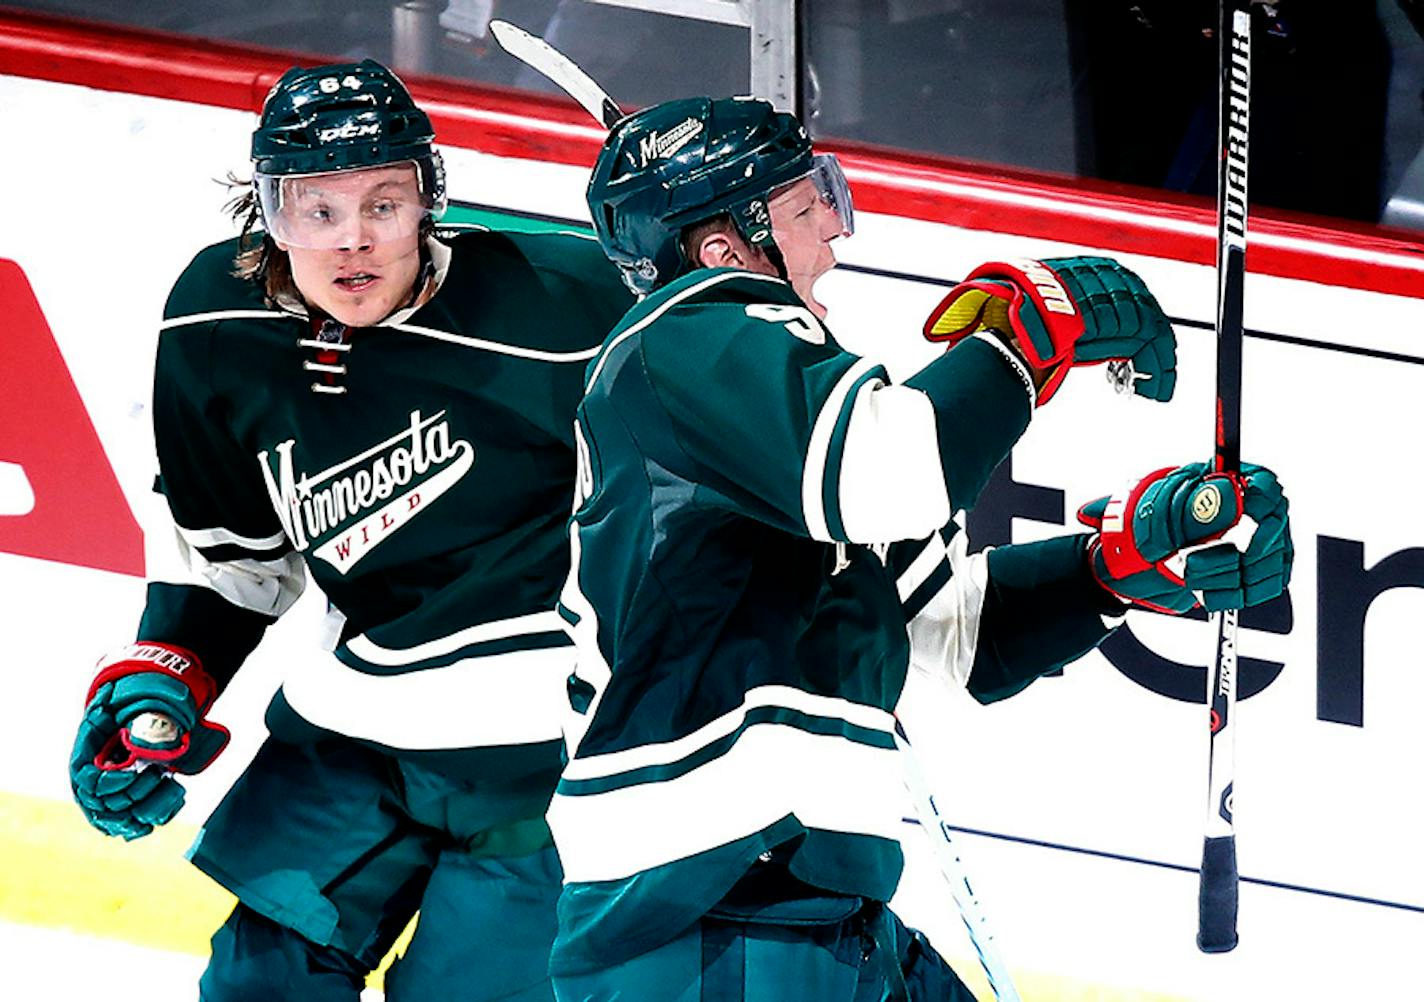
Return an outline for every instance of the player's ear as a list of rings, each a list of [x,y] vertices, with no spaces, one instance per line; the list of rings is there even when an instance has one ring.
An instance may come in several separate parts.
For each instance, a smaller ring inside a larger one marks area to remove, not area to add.
[[[747,264],[738,241],[734,241],[729,233],[724,231],[714,231],[703,237],[697,249],[697,258],[702,266],[712,268],[726,267],[745,268]]]

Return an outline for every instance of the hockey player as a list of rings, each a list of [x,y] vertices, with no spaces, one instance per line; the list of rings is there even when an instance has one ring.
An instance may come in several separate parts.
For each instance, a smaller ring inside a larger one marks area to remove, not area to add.
[[[1292,563],[1285,502],[1274,476],[1260,467],[1217,477],[1200,465],[1157,471],[1121,498],[1087,506],[1082,516],[1099,530],[972,555],[955,514],[973,506],[986,480],[1073,365],[1130,359],[1140,395],[1171,397],[1176,346],[1169,322],[1137,276],[1103,257],[988,265],[952,291],[927,328],[953,347],[903,384],[836,345],[812,286],[835,263],[829,242],[852,229],[850,196],[834,158],[814,155],[802,126],[759,100],[672,101],[624,118],[605,141],[589,186],[589,203],[602,246],[643,298],[614,330],[591,366],[576,425],[581,470],[571,536],[573,567],[560,605],[580,648],[569,727],[570,758],[548,814],[566,872],[551,970],[562,1002],[802,999],[823,1002],[972,998],[950,967],[885,908],[899,880],[902,782],[891,718],[910,664],[987,702],[1007,697],[1100,644],[1132,605],[1178,611],[1256,604],[1282,592]],[[1232,527],[1258,525],[1243,551],[1219,539]]]
[[[271,735],[204,827],[191,859],[240,900],[217,935],[200,990],[205,1002],[263,999],[350,1001],[419,908],[418,932],[384,982],[389,1000],[550,1000],[547,964],[561,874],[543,816],[561,765],[560,725],[573,649],[553,608],[568,565],[565,529],[575,465],[571,426],[585,365],[632,300],[593,239],[434,227],[445,203],[445,183],[429,120],[394,74],[370,61],[287,71],[268,96],[252,141],[254,185],[235,213],[246,220],[243,236],[202,250],[179,278],[165,307],[152,403],[160,489],[174,518],[185,567],[151,580],[136,641],[102,661],[70,761],[74,795],[99,830],[132,840],[171,819],[184,798],[174,773],[198,774],[228,741],[208,711],[270,624],[296,601],[308,572],[328,599],[331,651],[292,666],[266,715]]]

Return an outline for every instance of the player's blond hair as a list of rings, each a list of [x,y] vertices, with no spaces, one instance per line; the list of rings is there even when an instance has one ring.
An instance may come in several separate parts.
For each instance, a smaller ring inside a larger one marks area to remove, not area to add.
[[[293,278],[288,257],[258,225],[261,215],[254,184],[229,174],[225,182],[234,195],[226,206],[234,221],[241,225],[238,247],[233,263],[233,276],[262,284],[267,299],[274,301],[283,296],[301,298]]]

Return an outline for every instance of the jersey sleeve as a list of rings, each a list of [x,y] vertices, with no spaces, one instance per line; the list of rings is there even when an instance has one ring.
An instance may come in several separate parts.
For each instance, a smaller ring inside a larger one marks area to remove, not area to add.
[[[1122,623],[1126,607],[1109,595],[1094,579],[1085,557],[1088,534],[1075,534],[1029,543],[998,547],[982,555],[986,563],[985,587],[972,665],[967,684],[968,691],[981,703],[994,702],[1016,694],[1041,676],[1059,670],[1095,648]]]
[[[1105,592],[1092,577],[1085,558],[1087,535],[1075,535],[969,553],[967,535],[957,523],[924,541],[905,545],[898,564],[891,557],[906,615],[913,668],[947,686],[963,688],[984,704],[1013,696],[1041,676],[1058,670],[1099,645],[1120,623],[1124,607]]]
[[[166,330],[160,339],[153,397],[153,430],[160,470],[155,489],[162,494],[172,521],[173,544],[158,540],[150,548],[150,584],[138,639],[170,642],[192,650],[221,685],[226,682],[263,635],[266,626],[293,604],[305,585],[304,570],[269,501],[256,458],[243,452],[223,425],[224,406],[211,392],[212,325]]]
[[[973,508],[995,468],[1007,457],[1030,423],[1034,407],[1033,391],[1020,365],[1011,361],[1005,351],[994,340],[975,336],[960,343],[905,381],[906,385],[924,393],[930,401],[936,417],[934,432],[945,487],[955,512]]]
[[[991,472],[1027,425],[1028,407],[1022,384],[992,348],[965,345],[919,385],[892,385],[882,366],[840,350],[813,313],[795,302],[727,301],[670,306],[641,340],[642,362],[658,404],[667,415],[678,455],[663,458],[677,474],[717,492],[734,510],[825,542],[884,543],[924,537],[949,521],[952,511],[972,503]]]

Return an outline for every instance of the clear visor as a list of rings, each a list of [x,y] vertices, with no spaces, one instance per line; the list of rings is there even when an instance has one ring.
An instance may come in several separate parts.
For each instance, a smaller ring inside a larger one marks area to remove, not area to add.
[[[418,232],[426,216],[438,216],[445,208],[436,182],[439,165],[425,160],[306,175],[255,175],[254,182],[266,231],[275,239],[286,246],[322,250],[367,247],[409,238]]]
[[[849,187],[835,154],[822,153],[813,155],[810,177],[823,202],[835,211],[841,227],[840,237],[850,237],[854,231],[854,208]]]

